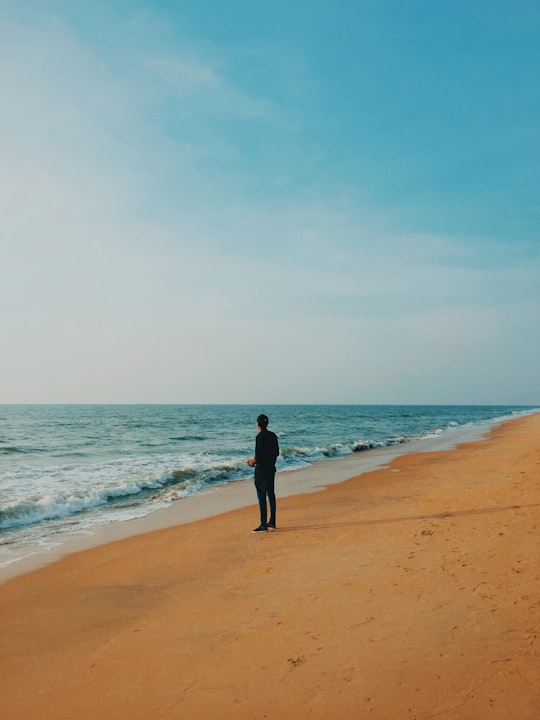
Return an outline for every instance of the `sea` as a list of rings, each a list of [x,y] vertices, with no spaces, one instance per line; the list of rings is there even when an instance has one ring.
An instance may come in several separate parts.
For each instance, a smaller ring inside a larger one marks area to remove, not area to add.
[[[73,534],[93,533],[101,526],[144,516],[185,497],[253,476],[245,461],[253,455],[257,415],[263,411],[270,417],[270,428],[278,435],[281,451],[277,466],[278,472],[304,467],[319,461],[452,433],[455,428],[537,412],[538,408],[518,406],[290,405],[261,406],[245,405],[0,405],[0,568],[57,545]]]

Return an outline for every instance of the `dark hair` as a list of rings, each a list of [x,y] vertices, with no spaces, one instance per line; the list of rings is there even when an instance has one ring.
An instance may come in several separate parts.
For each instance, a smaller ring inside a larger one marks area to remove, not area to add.
[[[265,429],[268,425],[269,421],[268,417],[264,414],[260,414],[257,418],[257,423],[261,429]]]

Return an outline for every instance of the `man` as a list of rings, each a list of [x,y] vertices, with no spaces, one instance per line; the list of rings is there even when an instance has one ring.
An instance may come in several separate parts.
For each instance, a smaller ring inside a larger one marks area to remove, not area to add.
[[[255,468],[254,473],[254,479],[260,510],[260,525],[251,532],[265,532],[269,529],[276,529],[276,502],[274,486],[276,468],[275,464],[279,453],[279,446],[277,436],[267,429],[269,421],[267,415],[262,414],[257,417],[257,427],[259,431],[256,437],[255,448],[255,457],[248,460],[248,465]],[[267,522],[267,496],[270,507],[270,517]]]

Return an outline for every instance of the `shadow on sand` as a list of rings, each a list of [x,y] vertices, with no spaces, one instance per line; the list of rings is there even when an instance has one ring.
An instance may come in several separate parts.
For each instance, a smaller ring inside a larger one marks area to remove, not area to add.
[[[412,521],[438,520],[504,512],[512,510],[531,508],[540,506],[537,504],[523,506],[517,505],[464,510],[452,511],[445,511],[440,513],[401,517],[395,517],[380,519],[353,521],[348,522],[320,523],[306,525],[290,526],[279,526],[279,532],[328,529],[344,527],[363,526],[380,525]]]

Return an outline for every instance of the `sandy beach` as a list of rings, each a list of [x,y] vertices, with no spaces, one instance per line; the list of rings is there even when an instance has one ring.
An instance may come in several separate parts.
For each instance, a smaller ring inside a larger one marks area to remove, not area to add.
[[[0,586],[2,717],[7,720],[124,718],[131,720],[233,718],[238,720],[341,719],[536,719],[540,714],[540,445],[540,413],[502,424],[483,441],[461,444],[456,449],[400,455],[382,467],[315,492],[280,497],[277,532],[254,535],[248,531],[258,522],[253,489],[252,505],[71,554],[50,565],[10,579]]]

